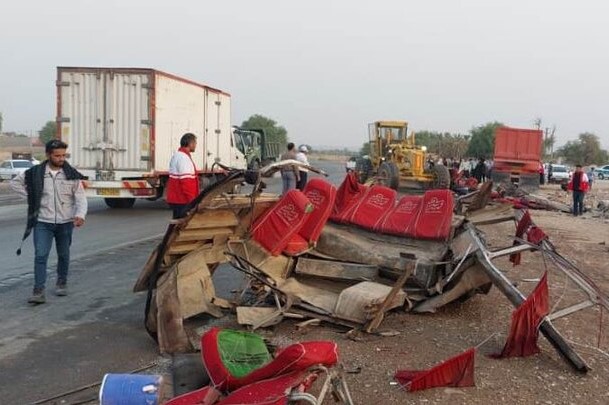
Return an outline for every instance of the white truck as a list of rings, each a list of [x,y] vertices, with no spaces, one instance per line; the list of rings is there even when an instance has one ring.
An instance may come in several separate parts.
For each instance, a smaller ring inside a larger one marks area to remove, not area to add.
[[[110,208],[130,208],[138,198],[152,200],[162,198],[168,175],[169,161],[178,148],[181,136],[189,131],[198,137],[198,144],[193,159],[202,179],[211,177],[222,171],[214,162],[237,168],[246,168],[245,156],[236,148],[231,129],[231,96],[226,92],[154,69],[137,68],[57,67],[57,137],[68,144],[69,162],[89,179],[84,183],[87,196],[104,198]]]

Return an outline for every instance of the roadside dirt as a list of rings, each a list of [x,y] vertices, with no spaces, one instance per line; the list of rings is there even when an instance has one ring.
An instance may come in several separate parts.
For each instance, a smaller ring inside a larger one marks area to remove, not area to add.
[[[546,340],[540,336],[541,354],[527,358],[500,360],[490,359],[486,355],[501,351],[508,332],[512,306],[497,289],[493,288],[488,295],[479,295],[465,302],[448,305],[434,314],[418,315],[396,312],[390,314],[380,328],[384,331],[398,331],[398,335],[390,337],[362,335],[360,341],[349,340],[343,331],[326,326],[311,327],[307,332],[297,331],[293,323],[285,322],[262,333],[278,344],[308,340],[329,339],[338,342],[341,359],[347,370],[354,372],[346,375],[356,404],[392,404],[423,403],[484,404],[493,403],[526,404],[609,404],[609,357],[600,351],[609,352],[609,314],[603,314],[604,322],[600,323],[600,309],[590,308],[554,322],[559,331],[570,341],[591,367],[588,375],[577,375],[566,365]],[[595,280],[604,291],[609,291],[609,276],[606,271],[609,249],[609,221],[589,213],[576,218],[567,214],[547,211],[531,211],[533,220],[546,232],[559,251]],[[477,351],[475,372],[476,386],[471,388],[439,388],[410,394],[392,383],[394,372],[399,369],[425,369],[487,340]],[[529,293],[548,266],[551,307],[562,308],[583,299],[584,295],[538,253],[523,253],[521,266],[514,267],[505,259],[497,262],[511,280],[524,292]],[[487,241],[494,248],[510,246],[515,227],[511,223],[482,227]],[[544,186],[540,192],[548,197],[568,202],[570,196],[556,185]],[[609,183],[597,182],[588,200],[609,199]]]

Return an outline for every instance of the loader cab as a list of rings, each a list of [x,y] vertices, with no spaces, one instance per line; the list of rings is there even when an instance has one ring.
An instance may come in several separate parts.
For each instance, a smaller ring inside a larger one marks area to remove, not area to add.
[[[371,157],[378,164],[385,159],[387,154],[391,152],[391,144],[400,144],[408,141],[407,131],[408,127],[408,123],[405,121],[377,121],[368,125]]]

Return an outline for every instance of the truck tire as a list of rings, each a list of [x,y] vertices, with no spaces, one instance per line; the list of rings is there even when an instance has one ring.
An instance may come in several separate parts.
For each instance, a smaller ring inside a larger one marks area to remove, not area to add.
[[[433,176],[432,189],[449,189],[451,182],[451,178],[449,170],[446,166],[442,165],[434,165],[430,170]]]
[[[605,177],[603,173],[599,173],[598,175],[598,179],[600,180],[604,180]]]
[[[383,162],[380,166],[378,172],[379,183],[383,185],[391,188],[397,191],[399,184],[399,170],[396,164],[392,162]]]
[[[135,203],[135,198],[105,198],[104,200],[106,204],[109,208],[113,208],[124,209],[133,207]]]

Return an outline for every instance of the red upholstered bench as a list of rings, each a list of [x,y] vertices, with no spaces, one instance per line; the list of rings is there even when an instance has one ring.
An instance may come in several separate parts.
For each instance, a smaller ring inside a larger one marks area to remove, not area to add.
[[[385,217],[394,207],[397,194],[396,191],[388,187],[378,185],[374,185],[368,189],[363,198],[362,197],[354,209],[349,219],[350,223],[360,226],[366,229],[373,230]]]
[[[336,187],[327,181],[320,178],[314,178],[307,183],[303,192],[314,207],[312,212],[307,217],[305,222],[300,230],[292,236],[284,252],[290,255],[298,255],[309,249],[309,247],[316,243],[334,207],[337,191]]]
[[[446,240],[450,234],[452,222],[454,205],[453,195],[450,190],[430,190],[425,192],[419,214],[416,221],[414,233],[414,237],[419,239]]]
[[[309,200],[300,190],[290,190],[270,209],[255,222],[252,228],[252,238],[261,245],[273,255],[277,256],[285,249],[289,241],[293,235],[300,231],[306,220],[308,215],[312,212],[313,206]]]
[[[277,351],[274,357],[270,355],[262,337],[253,333],[216,328],[212,328],[201,337],[201,346],[203,363],[214,387],[223,392],[230,392],[253,383],[294,372],[304,371],[315,365],[322,365],[328,367],[334,366],[338,361],[338,349],[336,343],[329,341],[316,341],[297,343]]]
[[[334,222],[341,223],[347,223],[350,216],[360,200],[364,195],[368,188],[368,187],[358,183],[357,176],[354,172],[349,172],[337,190],[337,195],[330,219]]]
[[[422,196],[407,195],[401,198],[396,205],[375,228],[376,232],[391,234],[401,236],[413,237],[414,235],[415,223],[419,213],[423,198]]]

